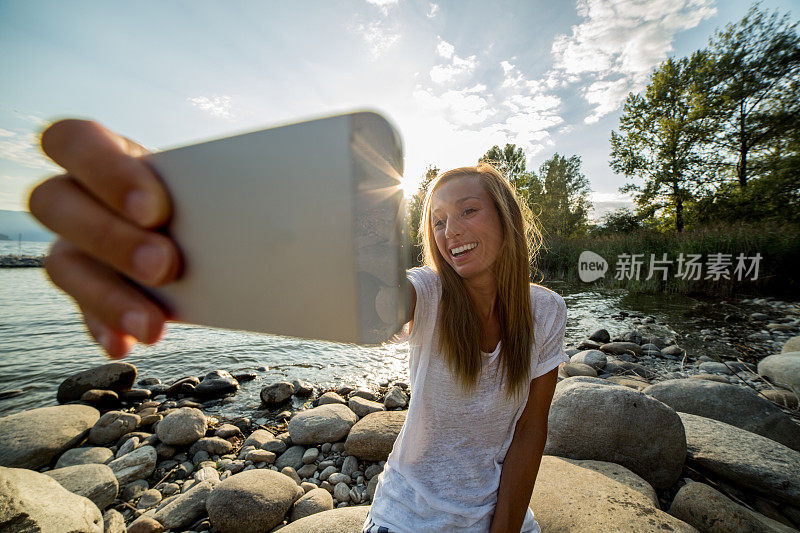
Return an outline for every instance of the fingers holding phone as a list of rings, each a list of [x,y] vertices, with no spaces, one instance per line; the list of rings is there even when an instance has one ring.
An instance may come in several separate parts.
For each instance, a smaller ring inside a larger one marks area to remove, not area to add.
[[[29,197],[29,211],[42,223],[61,237],[53,246],[46,260],[46,269],[53,282],[74,298],[84,314],[88,330],[112,358],[124,357],[136,341],[153,344],[161,337],[167,316],[158,304],[124,278],[129,278],[143,285],[155,287],[175,279],[180,271],[180,255],[176,245],[167,237],[153,230],[170,219],[170,203],[168,193],[154,173],[139,157],[148,153],[144,148],[90,121],[64,119],[48,127],[42,135],[42,148],[47,155],[66,169],[67,174],[53,177],[39,184]]]

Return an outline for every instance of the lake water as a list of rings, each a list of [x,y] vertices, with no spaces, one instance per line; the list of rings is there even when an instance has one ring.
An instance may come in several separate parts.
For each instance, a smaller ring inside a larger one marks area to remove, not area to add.
[[[256,380],[242,384],[242,391],[231,401],[208,409],[225,417],[249,415],[260,406],[259,391],[264,385],[281,380],[303,379],[321,387],[336,387],[342,385],[371,387],[382,381],[397,379],[408,381],[408,345],[404,344],[372,347],[168,323],[164,338],[154,346],[137,345],[126,360],[137,367],[139,377],[156,377],[167,383],[188,375],[203,375],[211,370],[254,371],[261,367]],[[0,268],[0,392],[20,388],[24,393],[0,401],[0,416],[31,408],[54,405],[57,388],[66,376],[109,361],[89,337],[76,306],[69,297],[52,284],[43,268]],[[614,335],[632,328],[628,322],[609,319],[606,315],[619,311],[652,315],[659,321],[662,334],[691,333],[707,325],[685,314],[696,302],[693,298],[670,296],[633,296],[622,290],[597,292],[580,285],[554,282],[548,286],[564,296],[568,310],[566,345],[575,344],[600,327],[605,327]],[[40,255],[46,253],[49,243],[22,243],[22,254]],[[17,254],[17,242],[0,242],[0,254]],[[691,335],[686,335],[682,344],[688,348],[700,348],[704,344]]]

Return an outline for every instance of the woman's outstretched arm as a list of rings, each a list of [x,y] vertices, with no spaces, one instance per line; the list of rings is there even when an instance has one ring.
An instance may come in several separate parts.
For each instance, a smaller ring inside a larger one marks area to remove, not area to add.
[[[549,410],[557,380],[558,366],[550,371],[532,380],[530,392],[526,406],[516,425],[513,438],[504,460],[498,492],[498,497],[490,533],[518,533],[522,526],[533,491],[547,437],[547,426]]]

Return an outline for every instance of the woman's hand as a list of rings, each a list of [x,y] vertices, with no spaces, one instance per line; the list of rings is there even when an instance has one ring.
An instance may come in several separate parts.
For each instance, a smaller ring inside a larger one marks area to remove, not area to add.
[[[40,222],[60,236],[51,248],[45,262],[46,271],[54,283],[75,299],[83,314],[88,330],[112,358],[123,358],[137,341],[152,344],[161,338],[166,320],[170,318],[158,304],[124,278],[129,278],[145,286],[156,287],[175,279],[180,271],[180,255],[174,242],[154,230],[168,221],[171,211],[168,193],[155,173],[138,157],[148,153],[146,149],[92,121],[69,119],[53,123],[41,134],[42,151],[66,170],[65,174],[52,177],[39,184],[30,194],[29,210]]]

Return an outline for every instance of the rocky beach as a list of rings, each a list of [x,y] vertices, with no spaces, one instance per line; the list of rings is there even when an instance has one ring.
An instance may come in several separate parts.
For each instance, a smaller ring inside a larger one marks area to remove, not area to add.
[[[413,393],[406,382],[394,380],[363,387],[320,388],[302,380],[265,382],[260,389],[261,405],[249,415],[223,420],[212,407],[236,401],[241,387],[256,384],[260,373],[211,370],[203,376],[141,376],[134,365],[115,361],[65,377],[57,392],[58,405],[30,409],[0,418],[0,527],[5,531],[63,531],[360,532],[384,463],[401,428]],[[703,330],[702,339],[710,348],[717,342],[737,349],[740,357],[721,356],[712,348],[701,350],[652,316],[620,312],[600,317],[607,326],[566,347],[570,362],[561,366],[549,417],[548,439],[530,505],[543,531],[797,531],[800,525],[800,307],[768,298],[738,301],[718,327]]]

